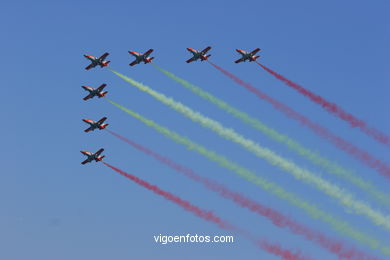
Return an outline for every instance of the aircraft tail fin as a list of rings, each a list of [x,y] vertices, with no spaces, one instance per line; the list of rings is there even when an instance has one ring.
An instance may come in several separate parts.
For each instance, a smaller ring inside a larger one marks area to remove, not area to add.
[[[108,66],[108,63],[109,65],[110,61],[103,61],[105,62],[101,62],[103,63],[99,66],[103,67]]]
[[[206,60],[212,55],[210,54],[207,55],[206,54],[203,60]]]
[[[107,91],[100,93],[99,98],[102,97],[103,97],[109,92]]]
[[[252,59],[252,61],[256,61],[260,56],[253,56]]]
[[[97,162],[102,161],[105,156],[103,155],[104,156],[100,156],[94,160]]]

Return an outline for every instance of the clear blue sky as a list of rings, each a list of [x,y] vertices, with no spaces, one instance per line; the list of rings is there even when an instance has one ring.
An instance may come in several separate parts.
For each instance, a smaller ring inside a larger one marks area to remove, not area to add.
[[[169,140],[102,100],[82,101],[86,93],[80,86],[107,83],[110,98],[190,138],[219,152],[344,219],[390,244],[389,234],[360,217],[344,211],[337,203],[314,189],[297,181],[287,174],[192,122],[132,87],[105,69],[83,70],[88,64],[82,54],[98,55],[106,51],[110,53],[111,67],[166,94],[215,119],[303,166],[352,191],[361,199],[370,199],[343,181],[335,178],[196,96],[161,74],[150,65],[128,66],[131,60],[128,50],[144,51],[153,47],[156,64],[192,82],[295,139],[371,180],[382,190],[388,189],[388,181],[300,126],[241,88],[206,63],[184,63],[190,56],[185,47],[200,49],[211,45],[211,60],[241,77],[258,88],[369,151],[386,162],[390,162],[388,150],[334,117],[281,83],[252,63],[233,64],[238,55],[233,49],[240,48],[247,49],[262,48],[261,61],[283,75],[338,104],[386,133],[390,132],[389,116],[389,88],[390,50],[388,1],[217,1],[15,1],[3,3],[0,11],[1,45],[1,115],[2,121],[0,191],[0,259],[14,260],[123,259],[214,259],[275,259],[238,236],[235,244],[160,245],[153,242],[153,235],[209,234],[229,234],[183,210],[175,205],[115,174],[102,164],[80,165],[83,158],[79,150],[95,150],[104,146],[107,162],[156,184],[240,226],[289,248],[301,248],[306,254],[323,259],[335,258],[314,244],[272,226],[269,222],[219,197],[121,142],[103,131],[85,134],[82,118],[98,119],[106,115],[111,129],[184,164],[201,173],[278,210],[310,226],[354,245],[353,241],[339,236],[322,223],[311,219],[297,209],[244,181],[202,157]],[[373,207],[386,211],[372,201]]]

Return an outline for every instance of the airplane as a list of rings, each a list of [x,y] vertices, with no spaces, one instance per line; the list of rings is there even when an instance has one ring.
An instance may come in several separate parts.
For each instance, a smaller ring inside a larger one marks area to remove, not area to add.
[[[256,53],[260,51],[260,50],[261,49],[257,48],[251,52],[247,52],[240,49],[237,49],[235,50],[243,56],[239,59],[234,62],[237,63],[238,63],[249,60],[249,62],[256,61],[256,59],[260,57],[261,56],[254,56]]]
[[[151,63],[154,58],[155,57],[148,57],[153,51],[153,49],[149,49],[149,50],[144,53],[144,54],[133,51],[127,51],[136,58],[133,62],[128,65],[133,66],[142,62],[144,62],[144,64]]]
[[[98,152],[93,153],[86,151],[80,151],[80,152],[88,157],[87,159],[80,163],[82,164],[91,163],[89,162],[95,161],[97,162],[102,161],[105,156],[100,156],[100,154],[105,150],[102,148],[97,151]]]
[[[209,47],[207,47],[203,50],[202,51],[198,51],[192,48],[187,48],[187,50],[193,54],[193,57],[187,60],[186,62],[189,63],[196,60],[201,59],[201,61],[207,60],[211,55],[206,55],[206,53],[211,49],[210,45]]]
[[[102,68],[106,66],[111,62],[109,61],[105,61],[105,58],[110,54],[106,52],[101,56],[98,58],[91,55],[84,55],[84,57],[91,61],[91,64],[86,67],[85,69],[88,70],[97,66],[100,66]]]
[[[81,87],[90,93],[85,97],[82,99],[86,101],[87,100],[94,97],[94,96],[98,96],[98,98],[104,97],[108,92],[109,91],[102,92],[103,90],[106,86],[106,84],[102,84],[102,85],[95,89],[89,86],[83,86]]]
[[[91,126],[83,131],[88,132],[95,130],[96,129],[97,129],[101,130],[106,128],[109,124],[103,124],[107,117],[104,117],[99,120],[100,121],[96,121],[89,119],[83,119],[84,122],[90,125]]]

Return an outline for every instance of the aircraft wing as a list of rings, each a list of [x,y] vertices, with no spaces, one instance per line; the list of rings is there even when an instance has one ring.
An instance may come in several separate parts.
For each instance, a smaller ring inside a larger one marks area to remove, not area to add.
[[[193,57],[189,59],[185,62],[189,63],[195,61],[196,59],[197,58]]]
[[[212,48],[209,46],[207,47],[203,50],[201,51],[203,55],[204,54],[205,54]]]
[[[153,51],[153,49],[150,49],[144,53],[144,57],[147,58]]]
[[[241,58],[237,60],[236,59],[235,63],[239,63],[245,60],[245,58]]]
[[[104,54],[100,56],[99,60],[101,60],[101,61],[105,59],[109,54],[107,51],[105,54],[104,52]]]
[[[93,97],[95,95],[92,94],[88,94],[87,96],[82,99],[85,100],[85,101]]]
[[[96,157],[100,155],[104,150],[103,148],[102,148],[98,150],[95,154]]]
[[[107,119],[107,118],[108,117],[104,117],[102,118],[96,123],[101,124]]]
[[[136,60],[129,64],[131,66],[135,66],[133,65],[139,64],[138,60]]]
[[[93,130],[93,126],[90,126],[90,127],[84,130],[84,132],[89,132]]]
[[[100,93],[106,86],[106,84],[101,84],[103,85],[100,85],[97,89]]]
[[[95,65],[92,63],[86,67],[85,70],[88,70],[95,67],[97,65]]]
[[[254,55],[261,50],[260,49],[260,48],[257,48],[254,50],[249,54]]]
[[[84,165],[85,164],[89,162],[89,160],[87,159],[82,162],[80,163]]]

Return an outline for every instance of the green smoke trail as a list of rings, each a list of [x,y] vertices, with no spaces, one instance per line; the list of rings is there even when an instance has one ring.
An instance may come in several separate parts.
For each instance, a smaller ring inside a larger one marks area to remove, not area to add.
[[[112,104],[138,120],[174,141],[185,146],[189,150],[195,151],[208,159],[233,172],[242,178],[256,185],[282,199],[287,201],[291,204],[305,211],[308,215],[314,219],[319,219],[332,227],[336,232],[349,237],[363,244],[368,246],[372,249],[379,249],[384,254],[390,254],[390,247],[381,245],[381,242],[367,234],[361,232],[351,226],[348,222],[340,220],[328,213],[320,209],[315,205],[309,203],[295,195],[286,191],[281,187],[276,184],[258,176],[253,172],[208,149],[166,128],[161,126],[153,121],[145,118],[139,114],[120,105],[108,99],[107,100]]]
[[[205,116],[178,102],[140,83],[117,72],[112,71],[117,75],[134,86],[174,109],[188,118],[215,132],[221,136],[240,145],[258,157],[264,159],[273,165],[279,167],[293,175],[297,179],[316,186],[320,190],[326,194],[336,199],[344,206],[348,208],[357,214],[365,215],[375,224],[390,229],[390,216],[385,216],[380,212],[371,208],[367,203],[355,199],[352,194],[329,182],[307,170],[300,167],[293,163],[293,162],[283,158],[272,151],[259,145],[251,140],[243,137],[232,129],[225,128],[222,124]]]
[[[202,98],[208,101],[256,129],[272,139],[283,144],[306,159],[330,172],[352,183],[369,194],[370,196],[390,208],[390,195],[381,192],[370,182],[359,177],[349,170],[334,162],[329,161],[328,159],[305,147],[298,142],[285,135],[284,135],[269,127],[265,124],[242,111],[239,110],[198,87],[183,79],[178,77],[172,73],[165,70],[154,64],[153,65],[156,69]]]

